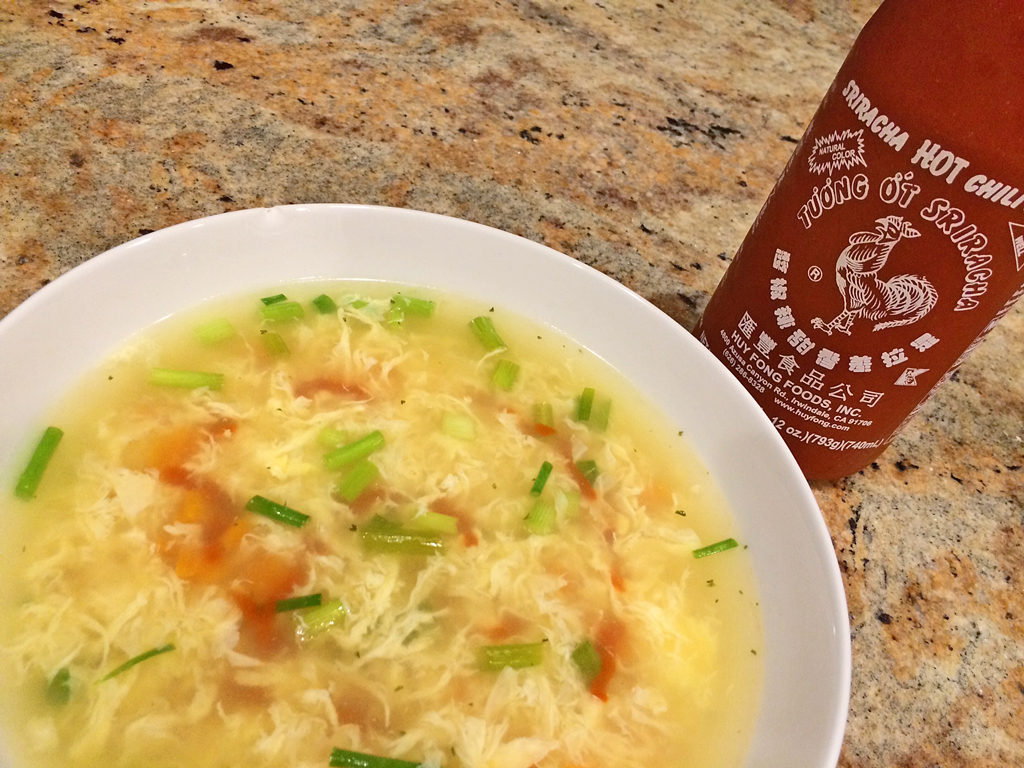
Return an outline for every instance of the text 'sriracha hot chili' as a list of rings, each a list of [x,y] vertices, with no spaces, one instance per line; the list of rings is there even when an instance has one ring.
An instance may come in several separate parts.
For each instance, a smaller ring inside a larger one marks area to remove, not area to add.
[[[736,374],[774,422],[808,478],[836,478],[858,471],[881,452],[934,388],[947,377],[1024,291],[1024,4],[1016,0],[887,0],[866,25],[705,311],[695,334]]]

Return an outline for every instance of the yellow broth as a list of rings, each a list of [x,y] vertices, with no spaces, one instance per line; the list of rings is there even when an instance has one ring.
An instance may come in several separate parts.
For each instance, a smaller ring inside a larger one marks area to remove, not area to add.
[[[66,433],[33,501],[6,498],[0,521],[0,718],[18,766],[327,766],[333,747],[448,768],[610,768],[644,765],[722,768],[741,764],[756,713],[761,677],[761,624],[749,555],[711,479],[680,435],[617,373],[567,338],[502,310],[423,290],[366,284],[298,284],[283,291],[303,307],[303,318],[264,320],[258,296],[207,306],[149,329],[100,366],[50,417]],[[324,455],[379,430],[385,443],[367,457],[380,474],[351,504],[337,495],[353,465],[328,470]],[[426,535],[443,550],[429,555],[374,551],[366,542],[381,517],[400,532]],[[316,594],[342,605],[334,625],[310,639],[304,609],[275,613],[276,600]],[[482,646],[538,643],[539,665],[482,670]],[[150,384],[153,368],[223,373],[222,389],[187,389]],[[310,516],[300,529],[246,510],[257,494]],[[607,425],[577,419],[578,399],[588,386],[611,405]],[[591,684],[572,655],[585,640],[598,652],[607,678]],[[508,348],[488,352],[468,325],[475,316],[490,317]],[[433,316],[395,316],[393,294],[435,300]],[[237,333],[214,343],[200,341],[194,329],[227,318]],[[494,384],[493,371],[502,359],[520,366],[511,390]],[[539,498],[555,511],[550,532],[526,519]],[[696,559],[692,550],[731,537],[740,541],[735,549]],[[551,404],[554,432],[535,427],[534,405]],[[573,463],[590,459],[599,470],[591,493]],[[129,659],[169,644],[175,647],[104,680]],[[309,301],[322,292],[334,298],[340,310],[321,315]],[[553,469],[539,497],[529,492],[544,461]],[[277,333],[289,351],[271,355],[264,336]],[[67,674],[64,704],[53,678]]]

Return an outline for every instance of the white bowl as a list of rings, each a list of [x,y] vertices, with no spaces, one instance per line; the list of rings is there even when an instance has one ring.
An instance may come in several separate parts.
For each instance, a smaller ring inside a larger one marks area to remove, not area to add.
[[[171,314],[216,296],[233,295],[304,279],[370,279],[430,286],[496,304],[559,329],[624,373],[684,432],[723,491],[754,561],[765,630],[765,676],[761,708],[747,764],[751,768],[833,768],[838,759],[847,713],[851,669],[848,614],[841,580],[829,535],[810,490],[780,437],[747,392],[716,359],[672,319],[622,285],[573,259],[530,241],[480,225],[421,212],[365,206],[305,205],[235,212],[184,223],[128,242],[84,263],[33,295],[0,323],[0,481],[13,485],[17,469],[13,465],[37,434],[46,409],[85,372],[135,332]],[[0,743],[0,767],[8,764]]]

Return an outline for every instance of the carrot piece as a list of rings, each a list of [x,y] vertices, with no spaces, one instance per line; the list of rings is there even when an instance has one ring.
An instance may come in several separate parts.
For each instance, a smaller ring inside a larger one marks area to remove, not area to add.
[[[282,639],[278,631],[276,615],[272,606],[262,605],[257,603],[244,593],[232,592],[232,598],[241,611],[243,619],[240,629],[240,647],[253,653],[265,656],[280,648],[282,644]]]
[[[176,518],[179,522],[191,524],[202,524],[206,519],[208,513],[207,508],[207,504],[202,494],[198,491],[194,489],[189,489],[186,493],[181,505],[178,510]]]
[[[205,547],[187,546],[180,550],[175,567],[176,574],[184,580],[208,584],[218,583],[222,581],[227,570],[223,554],[218,547]]]
[[[582,497],[591,500],[596,499],[597,495],[595,490],[590,482],[581,471],[573,457],[572,448],[572,444],[568,438],[564,438],[558,441],[558,447],[567,464],[570,476],[579,488]]]
[[[610,581],[614,589],[618,592],[624,592],[626,588],[624,576],[620,562],[617,561],[612,564],[610,574]]]
[[[608,686],[615,673],[617,664],[616,659],[620,652],[625,639],[625,625],[616,618],[605,619],[599,624],[595,645],[601,660],[601,668],[591,683],[590,690],[593,695],[602,701],[608,701]]]
[[[269,552],[260,551],[247,559],[242,565],[240,575],[241,585],[240,589],[259,605],[268,605],[274,609],[278,600],[288,597],[303,575],[295,562]]]
[[[175,428],[166,432],[158,433],[143,441],[134,453],[135,462],[143,468],[156,468],[162,475],[165,470],[184,465],[197,453],[206,437],[204,430],[196,425]]]
[[[544,437],[550,436],[556,434],[557,430],[554,428],[544,424],[538,423],[533,423],[533,429],[534,433],[539,436]]]
[[[187,580],[192,580],[201,567],[202,551],[197,547],[191,546],[189,547],[182,547],[179,552],[175,566],[175,572],[180,579]]]
[[[240,518],[235,520],[231,526],[222,533],[218,541],[220,545],[226,553],[233,553],[238,550],[242,539],[250,530],[250,524],[244,519]]]
[[[303,572],[297,563],[272,553],[260,551],[241,564],[231,595],[243,614],[242,637],[255,653],[266,656],[281,648],[285,640],[276,611],[276,601],[290,597],[295,586],[303,579]]]
[[[449,499],[442,497],[431,503],[430,507],[431,511],[455,517],[457,521],[457,528],[464,546],[469,547],[477,546],[479,542],[479,537],[475,531],[472,519],[462,510],[456,507]]]
[[[592,500],[596,498],[596,492],[589,480],[583,474],[577,465],[570,458],[568,465],[570,475],[579,488],[581,494],[584,498]]]
[[[130,455],[125,460],[128,466],[138,469],[156,469],[163,480],[165,473],[180,473],[182,467],[195,457],[204,443],[210,439],[217,440],[232,436],[238,428],[237,422],[229,418],[220,418],[207,424],[193,424],[177,427],[150,435],[132,446]]]

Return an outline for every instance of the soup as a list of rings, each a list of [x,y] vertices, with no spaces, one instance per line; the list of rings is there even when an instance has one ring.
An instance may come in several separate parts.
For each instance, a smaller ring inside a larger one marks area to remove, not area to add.
[[[97,369],[50,418],[65,433],[35,491],[5,501],[0,559],[0,720],[17,765],[48,766],[424,766],[454,768],[610,768],[642,765],[726,767],[741,764],[756,716],[761,674],[761,626],[750,560],[712,481],[685,444],[618,375],[566,337],[495,308],[423,290],[373,284],[324,283],[202,308],[150,329]]]

